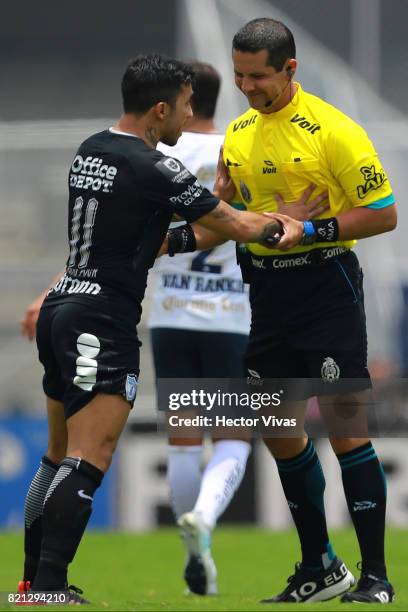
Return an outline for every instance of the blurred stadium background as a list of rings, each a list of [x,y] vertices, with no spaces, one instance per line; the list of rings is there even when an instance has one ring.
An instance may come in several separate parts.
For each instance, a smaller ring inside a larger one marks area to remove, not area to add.
[[[18,0],[4,7],[0,27],[0,68],[2,87],[0,118],[0,476],[0,528],[21,528],[24,493],[47,442],[40,369],[35,347],[19,336],[19,321],[24,309],[64,264],[66,256],[66,171],[79,142],[92,132],[109,127],[121,111],[119,82],[128,58],[140,52],[158,51],[185,59],[200,59],[215,64],[224,77],[217,118],[220,130],[245,107],[245,100],[234,87],[230,58],[231,37],[242,24],[255,16],[270,16],[284,21],[294,32],[298,48],[299,78],[305,88],[338,106],[364,126],[374,142],[393,185],[399,206],[399,228],[395,233],[360,242],[357,249],[365,271],[370,360],[376,376],[405,376],[408,371],[408,284],[407,247],[408,213],[404,202],[408,187],[408,90],[405,85],[408,72],[408,42],[406,32],[408,5],[407,0],[307,0],[250,0],[155,0],[123,0],[112,5],[105,0],[30,3]],[[166,443],[156,434],[153,368],[145,320],[150,306],[147,294],[140,334],[143,343],[140,391],[110,477],[98,495],[98,506],[93,519],[93,526],[140,531],[171,522],[165,474]],[[273,463],[259,444],[254,450],[244,485],[223,520],[252,523],[279,530],[291,525]],[[408,430],[408,404],[398,415],[398,430],[389,432],[399,438],[380,438],[376,445],[389,477],[388,523],[408,527],[408,451],[404,436]],[[326,474],[329,525],[344,526],[348,520],[337,463],[324,439],[318,442]]]

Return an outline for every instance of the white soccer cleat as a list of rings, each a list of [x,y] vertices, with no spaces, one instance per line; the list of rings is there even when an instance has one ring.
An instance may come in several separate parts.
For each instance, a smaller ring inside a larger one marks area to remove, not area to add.
[[[184,578],[191,592],[200,595],[218,595],[217,580],[217,570],[210,551],[211,539],[211,534],[210,530],[203,521],[199,513],[189,512],[182,515],[177,522],[181,530],[181,536],[184,542],[188,556],[187,562],[184,573]]]

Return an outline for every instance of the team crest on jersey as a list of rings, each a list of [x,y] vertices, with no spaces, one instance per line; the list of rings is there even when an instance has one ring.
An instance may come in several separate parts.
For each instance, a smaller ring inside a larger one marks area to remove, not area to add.
[[[157,162],[156,162],[155,166],[165,177],[173,183],[184,183],[191,179],[192,176],[190,172],[184,167],[182,163],[177,160],[173,158],[167,157],[163,157]]]
[[[126,394],[126,400],[130,402],[132,402],[135,400],[137,392],[137,385],[138,383],[137,378],[135,374],[128,374],[126,380],[126,384],[125,388]]]
[[[340,369],[334,359],[330,357],[326,357],[322,365],[321,370],[321,375],[322,379],[326,381],[331,383],[337,381],[340,376]]]
[[[358,197],[361,199],[365,197],[368,193],[379,188],[384,184],[387,179],[385,173],[382,168],[377,172],[374,164],[370,166],[361,166],[360,171],[363,176],[365,181],[363,185],[358,185],[357,188]]]
[[[176,173],[180,171],[181,167],[179,163],[173,158],[167,158],[163,160],[163,164],[171,171]]]
[[[247,185],[241,179],[240,184],[240,191],[243,199],[246,203],[250,203],[252,200],[252,196],[250,191]]]

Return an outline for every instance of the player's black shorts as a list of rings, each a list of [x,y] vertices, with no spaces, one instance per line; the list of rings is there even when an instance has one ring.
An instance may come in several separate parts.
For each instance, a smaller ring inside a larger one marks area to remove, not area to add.
[[[244,356],[248,338],[244,334],[221,332],[211,332],[169,328],[152,328],[151,337],[156,375],[156,378],[241,378],[244,374]]]
[[[41,310],[37,326],[37,344],[39,352],[39,358],[44,367],[43,387],[46,396],[64,403],[65,415],[67,419],[92,400],[97,393],[116,394],[123,395],[132,406],[136,395],[139,367],[139,348],[141,343],[138,339],[135,326],[125,319],[82,304],[67,301],[61,304],[44,306]]]
[[[252,310],[252,323],[245,364],[255,377],[277,379],[318,379],[326,384],[320,387],[326,394],[339,393],[333,383],[356,378],[354,390],[371,387],[367,364],[367,342],[363,287],[363,274],[355,254],[349,251],[315,265],[272,269],[266,256],[263,261],[264,268],[252,264],[245,268],[250,284],[250,298]]]

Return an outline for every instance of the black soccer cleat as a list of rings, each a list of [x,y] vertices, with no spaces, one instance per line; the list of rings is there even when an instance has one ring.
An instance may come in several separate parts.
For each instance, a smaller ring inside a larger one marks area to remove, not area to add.
[[[395,599],[395,593],[393,587],[387,580],[377,577],[373,574],[367,573],[363,573],[360,578],[356,587],[354,590],[344,594],[341,599],[341,603],[366,603],[383,604],[392,603]]]
[[[346,592],[349,588],[355,584],[354,577],[341,560],[337,556],[326,570],[318,571],[312,571],[302,567],[300,563],[296,564],[294,574],[288,578],[288,585],[283,592],[269,599],[265,599],[259,602],[265,604],[287,602],[298,603],[324,601],[331,599]]]

